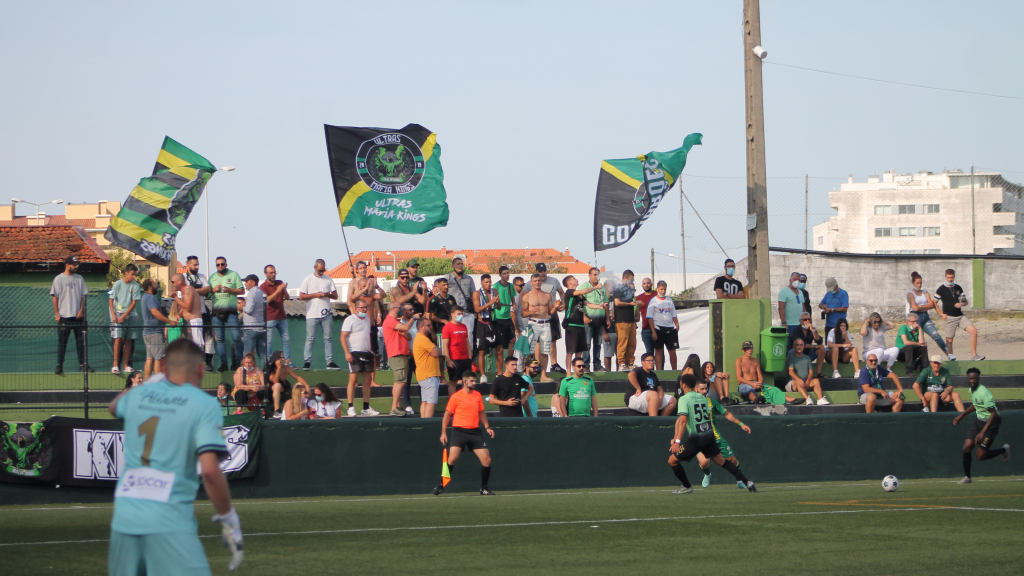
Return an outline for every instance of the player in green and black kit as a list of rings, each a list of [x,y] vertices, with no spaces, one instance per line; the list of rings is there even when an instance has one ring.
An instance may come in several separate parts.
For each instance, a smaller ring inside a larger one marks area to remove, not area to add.
[[[957,483],[964,484],[971,483],[971,450],[977,444],[977,451],[976,456],[979,461],[990,459],[1002,454],[1004,463],[1009,460],[1010,444],[1004,444],[1002,448],[996,449],[991,448],[993,442],[998,433],[1001,420],[995,406],[994,398],[985,386],[980,385],[980,370],[974,367],[967,369],[967,376],[971,394],[972,406],[954,419],[955,426],[968,414],[972,412],[977,412],[977,419],[968,432],[963,448],[962,458],[965,477]]]
[[[724,459],[716,442],[710,408],[706,398],[695,391],[696,377],[691,374],[684,374],[679,377],[680,388],[684,393],[679,402],[679,416],[675,424],[674,436],[670,446],[671,455],[667,461],[682,485],[674,494],[687,494],[693,491],[680,462],[690,462],[699,452],[724,468],[745,484],[750,492],[757,492],[754,482],[748,480],[733,462]],[[684,429],[688,434],[686,441],[682,440]]]
[[[711,421],[716,443],[724,459],[731,462],[739,468],[738,460],[730,444],[722,437],[714,423],[715,414],[722,415],[728,420],[738,425],[747,433],[751,433],[751,429],[740,421],[734,415],[730,413],[716,400],[707,396],[709,386],[704,382],[698,382],[696,391],[705,397],[711,411]],[[711,473],[710,469],[711,461],[702,454],[698,454],[698,462],[704,474],[701,487],[706,488],[710,485]],[[737,479],[737,487],[741,489],[747,488],[745,484]]]

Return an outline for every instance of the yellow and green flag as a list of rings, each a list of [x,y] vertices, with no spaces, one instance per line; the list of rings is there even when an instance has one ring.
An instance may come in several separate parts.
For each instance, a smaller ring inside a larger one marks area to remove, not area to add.
[[[186,221],[196,203],[201,197],[207,183],[217,170],[208,160],[169,137],[165,137],[152,176],[141,179],[111,223],[104,237],[113,244],[139,255],[154,263],[165,266],[170,265],[175,249],[176,236]]]

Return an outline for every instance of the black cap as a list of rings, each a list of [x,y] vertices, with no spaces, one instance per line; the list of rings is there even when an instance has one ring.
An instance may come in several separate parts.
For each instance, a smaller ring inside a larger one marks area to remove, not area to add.
[[[749,340],[743,342],[741,348],[745,350],[748,349],[752,349],[753,347],[753,343]]]
[[[258,285],[259,281],[258,277],[254,274],[249,274],[249,275],[245,277],[243,281],[245,282],[252,281],[257,283]]]
[[[545,272],[547,271],[547,267],[545,263],[541,262],[536,264],[535,268],[537,272]]]
[[[73,264],[78,265],[79,263],[79,259],[75,256],[71,255],[73,256],[69,256],[64,260],[65,264]]]

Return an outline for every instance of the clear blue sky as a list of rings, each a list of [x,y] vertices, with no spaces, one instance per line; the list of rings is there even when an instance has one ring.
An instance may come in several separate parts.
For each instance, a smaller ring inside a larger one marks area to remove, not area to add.
[[[334,266],[345,258],[325,150],[322,124],[399,127],[414,121],[438,133],[451,209],[450,225],[419,237],[347,228],[351,249],[568,247],[577,258],[592,262],[593,205],[600,160],[678,147],[689,132],[703,132],[704,146],[692,150],[687,174],[742,178],[745,163],[741,0],[706,2],[290,2],[178,2],[157,4],[116,2],[1,3],[0,177],[8,197],[69,201],[124,200],[138,179],[150,172],[163,136],[169,135],[220,165],[237,165],[237,172],[217,174],[211,186],[211,250],[244,274],[274,262],[281,277],[296,287],[318,256]],[[1024,171],[1021,142],[1023,102],[880,84],[765,65],[764,73],[768,176],[866,177],[893,168],[900,172],[976,166]],[[1019,27],[1024,18],[1022,2],[828,2],[762,1],[762,38],[771,61],[862,76],[1024,97]],[[678,195],[673,194],[627,246],[597,255],[612,270],[649,267],[649,250],[679,253]],[[693,200],[734,257],[745,255],[743,180],[693,190]],[[802,183],[768,188],[771,212],[789,215],[770,220],[772,240],[802,247]],[[690,271],[716,271],[722,256],[704,248],[714,244],[692,216],[685,225],[693,232]],[[199,206],[179,237],[179,255],[204,252],[203,215]],[[828,215],[826,186],[812,187],[811,225]],[[674,270],[673,260],[659,257],[659,269]]]

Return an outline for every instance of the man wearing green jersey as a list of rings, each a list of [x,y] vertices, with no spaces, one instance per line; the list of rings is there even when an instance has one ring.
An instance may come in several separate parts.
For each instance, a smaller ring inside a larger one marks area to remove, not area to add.
[[[216,511],[211,521],[221,524],[223,541],[233,554],[227,569],[235,571],[243,560],[243,537],[238,516],[231,504],[229,487],[219,462],[228,454],[222,430],[223,416],[218,401],[197,386],[204,379],[204,352],[191,340],[179,339],[167,346],[165,374],[151,380],[144,386],[129,388],[117,396],[109,406],[110,414],[124,421],[124,470],[116,486],[108,560],[109,575],[210,575],[210,568],[197,533],[194,502],[201,478],[206,492]]]
[[[682,467],[680,462],[690,462],[699,452],[731,473],[738,481],[742,481],[750,492],[756,492],[755,483],[747,479],[734,463],[724,459],[716,442],[710,408],[706,398],[696,391],[696,377],[691,374],[683,374],[678,378],[683,395],[679,401],[679,416],[675,424],[674,435],[670,445],[670,455],[668,462],[677,478],[681,482],[681,486],[674,494],[691,494],[693,490]],[[688,433],[685,444],[682,439],[684,431]]]
[[[971,473],[971,450],[976,444],[977,448],[976,456],[979,461],[990,459],[1002,454],[1004,463],[1010,459],[1010,444],[1004,444],[1002,448],[995,449],[991,448],[999,429],[1001,418],[996,409],[994,398],[985,386],[980,385],[980,370],[973,367],[967,370],[967,376],[970,387],[972,406],[957,416],[954,420],[954,425],[958,425],[963,418],[972,412],[977,412],[977,419],[968,432],[963,448],[962,458],[965,477],[957,484],[967,484],[972,482]]]
[[[711,411],[711,421],[716,443],[724,459],[731,462],[739,468],[738,460],[730,444],[722,437],[714,423],[714,418],[716,414],[723,416],[728,420],[738,425],[750,435],[751,429],[740,421],[737,417],[730,413],[716,400],[707,396],[709,386],[704,382],[698,382],[696,391],[705,397]],[[698,452],[698,463],[703,472],[702,488],[707,488],[710,484],[711,473],[710,468],[711,460]],[[742,481],[737,480],[737,487],[741,489],[747,488]]]
[[[585,375],[586,364],[582,358],[575,358],[572,365],[573,374],[563,379],[560,384],[558,394],[554,399],[558,402],[559,415],[563,417],[586,416],[598,417],[598,406],[595,385],[593,379]]]

